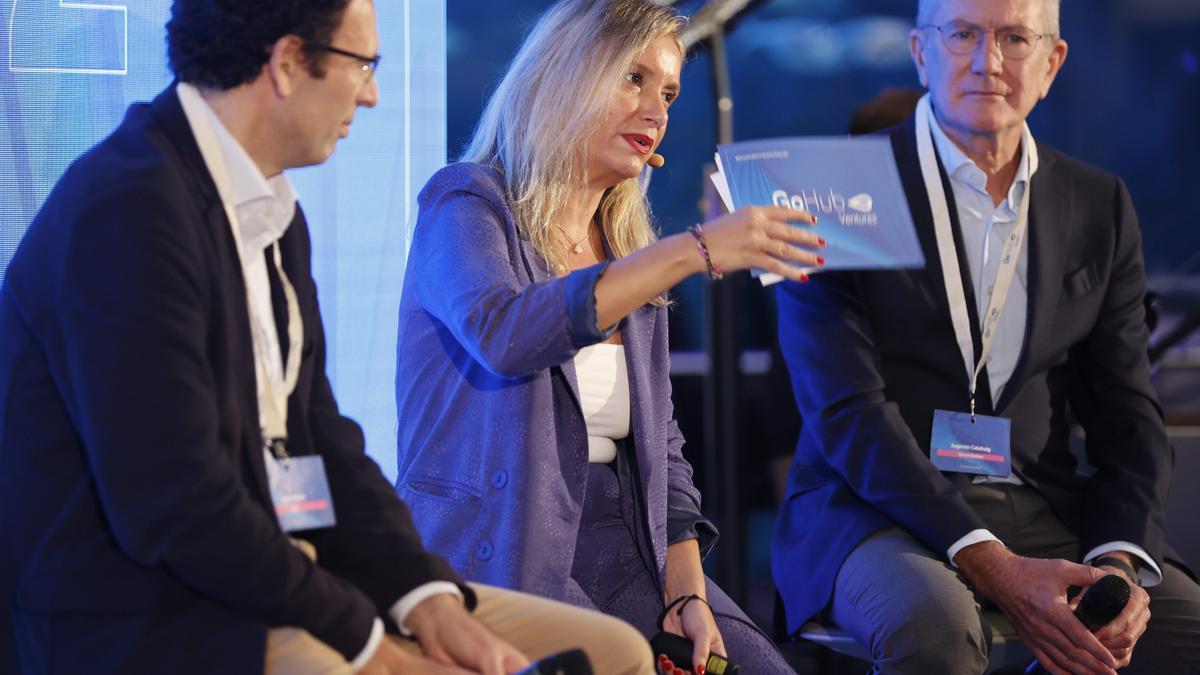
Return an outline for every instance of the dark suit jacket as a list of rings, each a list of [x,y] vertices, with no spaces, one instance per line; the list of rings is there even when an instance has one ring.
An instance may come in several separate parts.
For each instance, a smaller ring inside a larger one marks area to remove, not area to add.
[[[339,414],[325,371],[325,343],[311,270],[309,233],[300,211],[281,241],[284,268],[296,286],[305,327],[300,381],[289,402],[290,451],[321,454],[328,474],[338,525],[304,535],[318,548],[320,566],[312,564],[281,531],[271,508],[259,433],[253,359],[243,279],[230,228],[173,87],[149,104],[134,105],[116,132],[70,166],[36,216],[9,267],[0,302],[0,513],[8,606],[22,670],[33,673],[248,673],[262,670],[267,627],[301,626],[351,659],[365,646],[373,620],[407,591],[430,580],[458,580],[444,559],[426,553],[406,509],[364,450],[360,428]]]
[[[939,554],[973,529],[986,527],[962,497],[953,480],[937,471],[928,458],[933,409],[966,410],[968,379],[951,323],[929,206],[917,158],[913,119],[890,133],[896,159],[927,264],[920,270],[822,273],[807,284],[784,284],[778,292],[780,339],[804,422],[774,543],[773,571],[787,610],[788,628],[793,631],[827,605],[838,569],[850,551],[870,533],[897,524]],[[1015,372],[994,405],[982,380],[980,412],[1011,418],[1014,473],[1047,497],[1067,524],[1079,533],[1083,552],[1114,539],[1136,543],[1161,562],[1164,546],[1164,505],[1173,458],[1149,375],[1143,304],[1145,285],[1139,228],[1127,191],[1119,179],[1039,143],[1040,166],[1031,183],[1027,333]],[[1068,446],[1067,403],[1087,431],[1087,455],[1097,471],[1089,478],[1076,477],[1076,460]],[[980,352],[977,314],[966,283],[976,355]],[[959,251],[963,250],[954,205],[950,204]],[[943,169],[946,195],[953,195]],[[963,279],[971,278],[961,257]]]

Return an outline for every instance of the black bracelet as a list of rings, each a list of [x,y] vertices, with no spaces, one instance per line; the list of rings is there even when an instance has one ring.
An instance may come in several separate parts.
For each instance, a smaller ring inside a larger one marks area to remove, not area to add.
[[[1118,558],[1110,556],[1102,556],[1092,560],[1091,563],[1093,567],[1105,567],[1103,566],[1113,567],[1122,571],[1135,583],[1140,586],[1141,584],[1139,575],[1133,566]]]
[[[705,262],[710,280],[719,280],[723,278],[723,272],[712,261],[702,229],[700,225],[696,224],[687,229],[692,234],[696,241],[697,247]]]
[[[703,598],[696,594],[692,594],[678,597],[666,605],[659,617],[657,624],[659,631],[663,630],[664,622],[671,609],[678,605],[677,615],[681,616],[688,603],[694,600],[698,600],[709,607],[710,611],[715,613],[710,604]]]

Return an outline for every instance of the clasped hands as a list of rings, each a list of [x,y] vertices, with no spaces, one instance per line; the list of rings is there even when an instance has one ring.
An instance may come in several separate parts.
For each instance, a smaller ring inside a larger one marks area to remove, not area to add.
[[[998,542],[988,541],[966,547],[956,555],[955,562],[973,589],[1000,607],[1009,618],[1025,643],[1048,671],[1055,674],[1088,675],[1116,675],[1116,669],[1129,665],[1134,647],[1146,629],[1150,616],[1148,594],[1124,572],[1114,567],[1092,567],[1061,560],[1047,560],[1018,556]],[[1113,573],[1122,575],[1130,583],[1131,595],[1126,607],[1114,620],[1093,634],[1074,615],[1074,610],[1090,586],[1105,576]],[[1083,591],[1070,602],[1067,598],[1067,589],[1072,586],[1082,587]]]

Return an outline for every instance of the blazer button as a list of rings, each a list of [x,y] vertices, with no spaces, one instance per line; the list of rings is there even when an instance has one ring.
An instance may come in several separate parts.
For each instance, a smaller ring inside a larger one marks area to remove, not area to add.
[[[508,483],[508,475],[506,471],[502,470],[495,470],[491,476],[491,484],[494,489],[503,489]]]
[[[488,540],[483,540],[477,545],[476,555],[479,560],[484,561],[491,560],[493,553],[493,545]]]

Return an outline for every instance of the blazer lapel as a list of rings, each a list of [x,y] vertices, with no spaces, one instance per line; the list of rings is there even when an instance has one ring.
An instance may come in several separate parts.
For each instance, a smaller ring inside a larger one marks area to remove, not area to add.
[[[910,272],[916,275],[924,274],[928,281],[925,286],[934,291],[932,298],[945,315],[949,317],[949,304],[942,280],[942,269],[932,222],[932,212],[921,172],[915,138],[915,121],[911,116],[903,125],[894,129],[890,134],[895,158],[910,212],[920,243],[925,260],[925,269]]]
[[[920,166],[915,134],[915,117],[910,117],[905,123],[891,132],[893,150],[912,218],[926,262],[924,270],[913,270],[901,273],[912,274],[918,278],[924,274],[925,284],[918,284],[929,291],[929,297],[943,319],[944,327],[952,336],[954,331],[932,216],[932,211]],[[966,256],[952,186],[939,156],[938,158],[939,174],[947,202],[967,307],[974,355],[978,356],[982,350],[982,340],[971,275]],[[985,368],[980,376],[977,389],[979,411],[986,414],[993,410],[987,373]],[[969,384],[969,377],[964,363],[961,382],[964,389],[964,402]]]
[[[621,332],[629,381],[631,414],[631,435],[636,439],[640,438],[647,442],[652,438],[651,429],[645,426],[648,421],[637,412],[648,409],[648,399],[653,396],[648,380],[649,348],[653,340],[653,326],[654,308],[645,306],[634,311],[621,321]],[[639,453],[639,467],[644,478],[650,476],[648,465],[642,464],[643,454]]]
[[[1034,359],[1034,351],[1049,339],[1062,288],[1062,281],[1071,234],[1073,204],[1069,196],[1074,194],[1069,185],[1070,177],[1055,170],[1054,156],[1039,152],[1039,168],[1031,182],[1029,216],[1028,304],[1024,344],[1015,369],[1000,398],[996,409],[1002,410],[1013,398],[1023,382],[1029,375]]]
[[[151,104],[151,112],[175,150],[178,159],[192,178],[195,190],[193,197],[203,210],[203,217],[224,259],[229,260],[233,273],[224,281],[232,286],[230,295],[235,305],[229,308],[230,315],[237,317],[235,327],[237,350],[236,357],[240,363],[237,386],[239,392],[249,392],[242,402],[241,409],[248,423],[242,425],[241,441],[248,452],[245,458],[257,489],[267,505],[271,503],[269,486],[261,453],[262,441],[258,427],[259,414],[256,393],[255,371],[244,280],[241,274],[237,251],[229,221],[222,204],[214,181],[208,169],[179,100],[174,83],[155,98]]]
[[[550,280],[553,276],[546,262],[533,246],[528,239],[521,237],[514,224],[510,220],[507,224],[512,230],[509,235],[517,237],[522,263],[532,283],[544,282]],[[569,359],[552,368],[552,372],[556,369],[560,372],[572,397],[573,403],[582,416],[581,396],[579,390],[578,381],[573,359]]]

